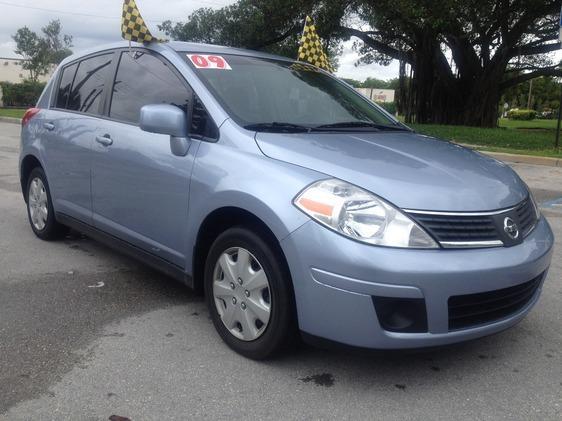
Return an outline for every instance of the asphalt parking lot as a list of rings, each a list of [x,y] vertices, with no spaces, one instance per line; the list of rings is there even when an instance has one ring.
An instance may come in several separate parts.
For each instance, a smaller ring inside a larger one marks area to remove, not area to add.
[[[17,173],[19,126],[0,122],[0,420],[108,420],[113,414],[136,420],[235,419],[458,419],[561,420],[562,416],[562,168],[517,164],[513,166],[534,191],[558,239],[553,260],[540,302],[524,321],[509,331],[469,343],[421,353],[357,355],[346,351],[327,351],[304,346],[277,360],[262,362],[249,361],[227,349],[215,332],[202,299],[181,285],[82,236],[74,234],[60,242],[46,243],[35,238],[28,224]]]

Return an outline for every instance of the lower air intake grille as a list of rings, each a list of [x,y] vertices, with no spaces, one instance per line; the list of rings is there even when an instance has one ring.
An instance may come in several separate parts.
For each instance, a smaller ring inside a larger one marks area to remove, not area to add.
[[[480,293],[454,296],[451,296],[448,301],[449,319],[449,330],[454,330],[467,328],[496,321],[515,313],[526,305],[534,295],[540,285],[543,274],[525,283],[503,289]]]

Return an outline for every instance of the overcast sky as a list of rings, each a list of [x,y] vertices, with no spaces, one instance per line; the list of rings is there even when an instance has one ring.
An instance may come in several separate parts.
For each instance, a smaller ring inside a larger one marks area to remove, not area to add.
[[[63,27],[63,33],[73,36],[74,51],[114,41],[120,40],[120,23],[122,0],[0,0],[0,57],[16,57],[14,52],[15,44],[11,37],[20,27],[26,26],[37,32],[52,19],[59,19]],[[136,0],[142,15],[153,33],[157,33],[157,24],[168,19],[174,22],[185,21],[191,12],[200,7],[218,8],[235,2],[231,0]],[[359,57],[351,50],[352,40],[344,45],[344,52],[340,59],[340,66],[336,75],[361,80],[371,77],[382,79],[389,79],[398,76],[398,64],[394,61],[390,66],[370,65],[353,66]]]

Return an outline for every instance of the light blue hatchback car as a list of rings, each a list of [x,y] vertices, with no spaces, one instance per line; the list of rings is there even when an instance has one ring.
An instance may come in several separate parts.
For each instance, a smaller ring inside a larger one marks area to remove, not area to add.
[[[68,57],[58,68],[38,102],[22,119],[21,182],[33,232],[44,241],[61,237],[71,227],[139,259],[204,292],[215,327],[225,343],[249,358],[267,358],[300,336],[364,348],[388,349],[429,347],[463,341],[498,332],[519,322],[537,302],[550,262],[554,235],[525,184],[507,165],[465,148],[415,133],[338,79],[310,65],[262,53],[209,45],[174,42],[129,48],[125,42]]]

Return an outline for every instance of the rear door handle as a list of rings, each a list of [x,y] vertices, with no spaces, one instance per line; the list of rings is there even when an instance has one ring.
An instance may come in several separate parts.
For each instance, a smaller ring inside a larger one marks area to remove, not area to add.
[[[44,128],[48,130],[49,131],[51,131],[55,129],[55,125],[53,123],[47,122],[45,123],[44,124]]]
[[[110,136],[106,134],[107,135],[100,136],[96,136],[96,142],[97,142],[104,146],[108,146],[112,145],[113,141]]]

